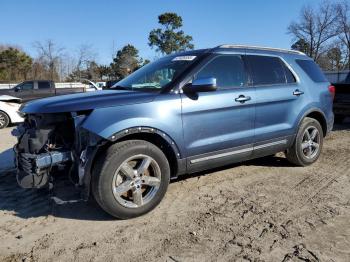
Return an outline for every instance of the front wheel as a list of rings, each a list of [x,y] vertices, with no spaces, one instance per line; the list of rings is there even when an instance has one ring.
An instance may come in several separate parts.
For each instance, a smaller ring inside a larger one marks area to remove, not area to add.
[[[10,122],[9,118],[7,114],[1,111],[0,112],[0,129],[6,128],[9,124]]]
[[[93,171],[92,184],[92,188],[93,194],[98,204],[108,213],[117,218],[124,219],[140,216],[152,210],[160,203],[166,192],[170,179],[170,169],[168,161],[163,152],[156,146],[148,142],[141,140],[128,140],[112,145],[98,160]]]
[[[315,162],[319,157],[322,149],[323,143],[323,131],[321,126],[319,122],[315,119],[306,117],[302,122],[300,126],[297,134],[293,144],[286,152],[286,156],[289,162],[299,166],[306,166],[311,164]]]

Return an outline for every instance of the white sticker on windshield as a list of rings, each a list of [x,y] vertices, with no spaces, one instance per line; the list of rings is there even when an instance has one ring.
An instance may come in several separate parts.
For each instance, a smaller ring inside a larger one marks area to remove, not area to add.
[[[197,57],[195,56],[178,56],[174,58],[173,57],[172,61],[191,61],[195,59]]]

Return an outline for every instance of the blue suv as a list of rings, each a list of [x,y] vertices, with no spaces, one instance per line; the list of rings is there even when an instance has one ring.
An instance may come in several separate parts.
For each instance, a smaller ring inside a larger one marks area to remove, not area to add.
[[[100,206],[111,215],[123,219],[134,217],[147,213],[158,205],[165,194],[170,180],[182,175],[246,160],[284,152],[288,160],[295,165],[306,166],[313,163],[319,158],[324,138],[333,126],[332,104],[335,91],[313,60],[302,53],[296,51],[258,47],[230,45],[223,45],[215,48],[185,52],[166,56],[141,68],[116,84],[109,90],[47,98],[30,102],[21,107],[21,113],[25,118],[25,122],[12,132],[19,138],[16,146],[17,180],[23,188],[42,188],[53,182],[56,177],[67,173],[81,190],[83,199],[88,200],[91,191]]]

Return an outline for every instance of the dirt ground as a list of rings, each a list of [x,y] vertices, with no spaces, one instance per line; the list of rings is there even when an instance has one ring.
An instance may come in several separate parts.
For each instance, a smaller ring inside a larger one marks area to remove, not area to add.
[[[93,202],[58,205],[49,200],[52,194],[59,195],[73,189],[63,181],[54,192],[37,192],[18,188],[13,173],[0,173],[0,261],[210,261],[350,261],[350,120],[346,124],[339,126],[326,138],[322,156],[316,164],[305,168],[290,166],[282,154],[271,157],[250,161],[220,169],[181,178],[171,183],[166,197],[154,211],[142,217],[124,221],[115,220],[106,214]]]
[[[13,146],[16,142],[16,138],[10,134],[13,128],[10,128],[0,129],[0,173],[4,171],[5,170],[13,169],[14,168],[14,164],[13,157],[14,159],[13,152]]]

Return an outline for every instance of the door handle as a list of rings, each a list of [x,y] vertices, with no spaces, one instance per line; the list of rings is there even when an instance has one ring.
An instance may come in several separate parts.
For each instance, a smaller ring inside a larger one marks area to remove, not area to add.
[[[293,95],[298,96],[305,94],[304,93],[304,92],[298,89],[296,89],[293,93]]]
[[[235,101],[238,102],[243,103],[252,99],[251,98],[250,96],[239,95],[239,97],[235,98]]]

